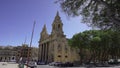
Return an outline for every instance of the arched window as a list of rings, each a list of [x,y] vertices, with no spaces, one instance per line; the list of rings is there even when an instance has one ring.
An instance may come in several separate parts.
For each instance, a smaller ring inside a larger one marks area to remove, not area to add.
[[[6,56],[5,59],[6,61]]]
[[[60,28],[60,24],[58,24],[58,30]]]
[[[65,56],[66,59],[68,56]]]
[[[2,57],[0,57],[0,61],[2,61]]]
[[[58,55],[58,57],[61,57],[61,55]]]
[[[14,57],[12,57],[12,60],[14,60]]]

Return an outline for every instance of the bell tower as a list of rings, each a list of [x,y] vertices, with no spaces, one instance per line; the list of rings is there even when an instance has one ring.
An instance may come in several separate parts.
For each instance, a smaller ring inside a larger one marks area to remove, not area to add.
[[[63,35],[63,24],[59,15],[59,14],[58,10],[57,13],[53,22],[52,27],[52,34],[51,32],[52,35],[55,34],[59,35]]]
[[[44,26],[41,33],[41,40],[43,40],[47,38],[48,38],[49,34],[47,32],[46,25],[44,25]]]

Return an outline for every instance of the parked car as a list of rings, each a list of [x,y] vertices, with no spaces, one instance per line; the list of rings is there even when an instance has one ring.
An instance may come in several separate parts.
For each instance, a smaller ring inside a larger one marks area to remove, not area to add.
[[[26,63],[27,66],[33,68],[37,67],[37,65],[35,61],[29,61],[27,65]]]
[[[51,66],[62,66],[64,64],[60,62],[52,62],[48,64]]]
[[[66,63],[65,62],[63,66],[66,67],[72,67],[73,65],[73,63],[67,62]]]
[[[37,61],[37,65],[45,65],[46,63],[45,62]]]
[[[52,62],[47,65],[54,66],[55,62]]]
[[[108,64],[119,64],[120,63],[120,59],[110,59],[108,62]]]

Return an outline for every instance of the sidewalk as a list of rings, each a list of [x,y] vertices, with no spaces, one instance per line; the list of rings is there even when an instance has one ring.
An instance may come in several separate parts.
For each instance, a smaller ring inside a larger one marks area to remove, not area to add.
[[[12,63],[4,62],[0,62],[0,68],[18,68],[18,64],[16,63]]]
[[[18,67],[18,64],[13,62],[0,62],[0,68],[20,68]],[[24,65],[24,68],[27,68],[27,67]],[[29,67],[28,68],[29,68]]]

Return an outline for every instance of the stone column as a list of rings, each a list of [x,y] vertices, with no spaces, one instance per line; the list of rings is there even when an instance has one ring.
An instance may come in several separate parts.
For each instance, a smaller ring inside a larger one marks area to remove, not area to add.
[[[43,61],[43,44],[41,44],[41,61]]]
[[[41,60],[41,50],[42,52],[41,48],[42,50],[42,45],[40,43],[39,48],[39,60]]]
[[[45,44],[43,44],[43,48],[41,49],[43,49],[42,60],[44,63],[45,59]]]
[[[39,43],[39,47],[38,56],[38,60],[41,60],[41,47]]]
[[[45,44],[43,44],[43,54],[42,58],[43,56],[43,62],[45,58]]]
[[[40,44],[39,48],[40,46],[39,51],[39,59],[41,62],[42,56],[42,45]]]
[[[42,49],[44,49],[44,53],[43,58],[44,56],[44,62],[45,60],[45,53],[46,55],[45,51],[46,53],[45,49],[46,51],[45,47],[46,49],[46,44],[44,44],[44,48]]]
[[[46,42],[46,57],[45,55],[46,60],[45,60],[47,63],[47,48],[48,44]]]
[[[47,44],[47,63],[48,61],[48,55],[49,51],[48,53],[49,47],[49,41]]]
[[[47,50],[46,52],[47,48],[46,50],[47,46],[47,43],[45,43],[45,57],[44,55],[45,59],[45,63],[46,62]]]
[[[48,41],[45,46],[46,47],[45,50],[46,48],[45,52],[46,50],[45,54],[46,52],[45,57],[45,61],[48,62],[48,45],[49,47],[48,43]]]
[[[50,53],[51,53],[49,49],[50,49],[50,41],[48,44],[48,57],[47,58],[49,63],[50,61]]]
[[[54,48],[52,46],[52,42],[50,40],[49,44],[49,48],[48,53],[49,51],[48,55],[48,59],[49,61],[47,62],[52,62],[52,52],[51,48]]]

